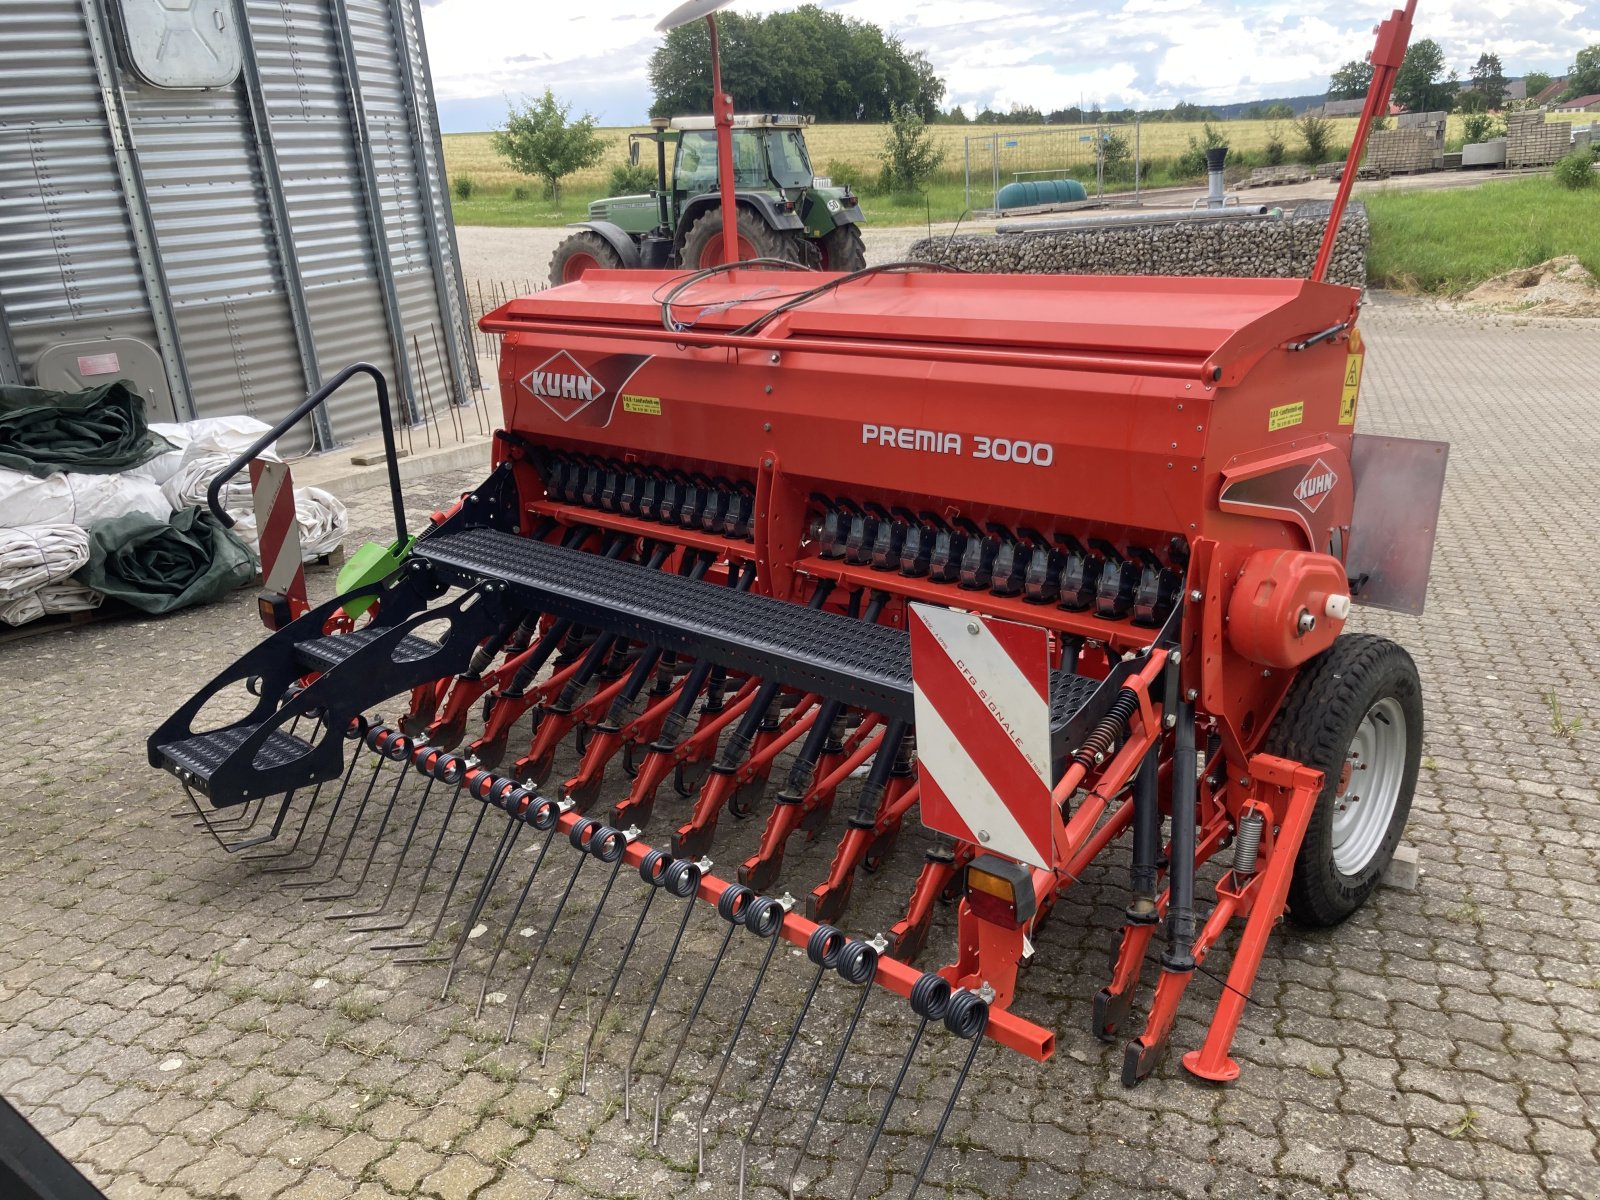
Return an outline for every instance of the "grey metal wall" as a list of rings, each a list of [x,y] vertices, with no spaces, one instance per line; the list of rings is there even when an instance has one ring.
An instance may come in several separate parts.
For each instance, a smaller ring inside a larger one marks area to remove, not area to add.
[[[29,378],[41,352],[60,342],[131,336],[160,349],[175,416],[244,412],[269,420],[286,412],[327,376],[361,358],[386,372],[406,416],[468,400],[475,377],[443,176],[436,118],[415,0],[227,0],[243,49],[243,67],[231,84],[207,89],[152,88],[131,68],[116,0],[5,0],[0,12],[0,378]],[[365,383],[339,393],[315,433],[324,447],[375,433],[377,414]],[[309,446],[309,425],[288,448]]]

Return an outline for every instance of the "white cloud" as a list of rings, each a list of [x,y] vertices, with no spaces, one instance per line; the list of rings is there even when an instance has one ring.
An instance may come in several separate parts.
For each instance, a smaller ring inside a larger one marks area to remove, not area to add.
[[[1047,110],[1084,101],[1109,108],[1165,106],[1180,100],[1214,104],[1320,91],[1336,66],[1371,50],[1373,28],[1397,0],[1085,0],[1068,5],[1055,0],[818,0],[822,7],[877,24],[912,49],[925,51],[950,87],[945,103],[974,108],[1026,104]],[[647,64],[658,39],[653,27],[675,0],[591,0],[571,7],[542,0],[438,0],[424,8],[431,64],[447,128],[484,128],[504,98],[551,88],[611,124],[641,121],[649,102]],[[1562,70],[1586,44],[1600,42],[1600,0],[1421,0],[1414,38],[1433,37],[1463,76],[1483,49],[1497,51],[1510,74],[1532,69]],[[800,0],[735,0],[732,11],[759,13],[795,7]]]

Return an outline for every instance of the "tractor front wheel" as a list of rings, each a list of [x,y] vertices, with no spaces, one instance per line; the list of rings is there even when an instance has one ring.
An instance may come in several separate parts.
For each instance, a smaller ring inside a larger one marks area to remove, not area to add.
[[[737,212],[737,227],[739,260],[748,261],[758,258],[769,258],[798,263],[802,260],[796,238],[774,229],[749,209],[741,208]],[[681,263],[688,270],[702,270],[723,264],[725,260],[722,235],[724,222],[720,208],[713,208],[697,219],[688,230],[683,247]]]
[[[866,268],[866,255],[862,232],[857,224],[837,226],[814,243],[821,255],[821,270],[851,273]]]
[[[1423,716],[1421,686],[1414,662],[1402,647],[1380,636],[1346,634],[1301,669],[1266,740],[1265,750],[1323,772],[1325,780],[1295,864],[1288,900],[1289,913],[1300,925],[1330,927],[1352,915],[1375,890],[1397,847],[1406,824],[1420,765]]]
[[[550,269],[550,283],[555,286],[576,281],[590,269],[619,269],[624,265],[621,256],[602,236],[590,231],[584,231],[572,235],[559,245],[552,259]]]

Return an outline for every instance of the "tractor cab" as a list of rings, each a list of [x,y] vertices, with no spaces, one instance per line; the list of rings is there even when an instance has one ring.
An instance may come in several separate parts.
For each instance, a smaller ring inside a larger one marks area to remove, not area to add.
[[[654,143],[657,182],[650,193],[606,198],[591,203],[587,219],[558,249],[551,266],[551,284],[571,283],[592,267],[705,268],[723,262],[722,215],[719,204],[716,135],[712,116],[654,118],[650,132],[629,135],[630,160],[638,166],[645,143]],[[863,217],[855,194],[815,175],[803,131],[812,118],[787,114],[749,114],[733,117],[732,145],[740,259],[775,258],[828,270],[853,271],[866,266],[859,225]]]

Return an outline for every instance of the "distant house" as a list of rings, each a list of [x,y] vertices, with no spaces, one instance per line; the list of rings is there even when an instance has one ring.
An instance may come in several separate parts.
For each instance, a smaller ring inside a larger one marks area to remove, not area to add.
[[[1516,79],[1508,82],[1505,89],[1504,99],[1508,101],[1522,101],[1527,98],[1526,85],[1526,79]]]
[[[1566,89],[1566,79],[1559,79],[1553,81],[1532,98],[1532,104],[1537,105],[1544,105],[1550,103]]]
[[[1328,101],[1324,103],[1318,111],[1318,115],[1327,118],[1359,116],[1362,112],[1365,104],[1365,98],[1359,99]]]
[[[1579,97],[1556,106],[1556,111],[1565,112],[1600,112],[1600,93]]]

